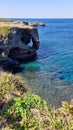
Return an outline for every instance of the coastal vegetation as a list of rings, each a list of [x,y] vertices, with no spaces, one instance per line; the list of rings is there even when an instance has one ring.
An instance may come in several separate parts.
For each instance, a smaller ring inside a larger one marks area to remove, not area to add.
[[[0,35],[7,36],[9,32],[9,30],[10,28],[6,26],[7,27],[3,26],[1,27],[0,28]]]
[[[6,97],[6,96],[10,98],[11,95],[14,95],[15,92],[15,95],[18,95],[16,96],[20,95],[25,94],[23,93],[27,92],[27,84],[25,80],[24,80],[19,76],[14,76],[14,75],[2,72],[0,72],[0,100],[2,97],[2,99]]]
[[[37,95],[31,93],[31,89],[30,92],[28,88],[28,83],[27,83],[24,78],[23,80],[20,76],[9,74],[10,73],[0,72],[0,129],[5,130],[73,130],[73,105],[71,105],[66,102],[62,102],[61,107],[56,109],[51,106],[52,105],[46,105],[48,104]]]
[[[9,19],[4,18],[0,18],[0,22],[11,22],[11,20]]]

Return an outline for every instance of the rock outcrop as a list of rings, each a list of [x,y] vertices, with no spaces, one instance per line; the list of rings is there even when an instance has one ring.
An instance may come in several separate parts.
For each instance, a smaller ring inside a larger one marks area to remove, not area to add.
[[[6,60],[9,57],[15,60],[22,60],[29,59],[35,56],[36,55],[36,51],[39,47],[39,40],[38,31],[36,27],[33,26],[35,25],[29,24],[27,23],[29,22],[17,21],[13,21],[11,22],[0,22],[0,61]],[[31,46],[30,44],[31,42]]]
[[[45,23],[41,22],[28,22],[28,25],[35,27],[41,26],[45,26]]]
[[[13,21],[14,24],[20,24],[18,23],[25,25],[23,24],[35,27],[41,26],[45,26],[45,23],[41,22],[30,22],[22,21],[16,20],[18,21]]]

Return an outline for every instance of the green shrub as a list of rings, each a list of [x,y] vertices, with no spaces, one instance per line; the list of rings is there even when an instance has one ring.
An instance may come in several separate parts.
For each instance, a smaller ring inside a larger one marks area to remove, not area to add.
[[[9,106],[5,112],[5,107],[4,108],[4,114],[2,115],[5,115],[1,117],[3,121],[4,120],[8,121],[6,123],[7,126],[3,128],[5,129],[3,130],[73,130],[73,105],[69,105],[68,103],[64,102],[62,103],[62,107],[58,109],[54,109],[51,107],[50,106],[48,110],[48,107],[46,105],[45,101],[44,101],[37,95],[31,94],[27,94],[22,98],[14,98],[14,100],[13,100],[11,105],[10,103],[10,109]]]
[[[57,109],[55,109],[50,106],[47,107],[46,102],[43,100],[37,95],[27,93],[24,95],[25,92],[27,92],[26,82],[20,77],[15,75],[9,74],[2,72],[0,72],[0,100],[4,98],[5,97],[7,98],[8,95],[13,95],[11,94],[17,95],[12,98],[8,100],[5,103],[4,100],[0,104],[0,121],[2,130],[4,129],[5,130],[73,130],[73,105],[71,105],[66,102],[62,102],[61,107]]]
[[[13,105],[11,107],[8,111],[9,116],[10,115],[12,115],[16,116],[16,119],[20,119],[20,123],[19,121],[20,126],[19,130],[24,129],[22,130],[29,129],[33,129],[31,130],[40,129],[39,121],[40,115],[40,113],[44,111],[45,109],[46,104],[44,100],[43,100],[37,95],[31,94],[27,94],[23,97],[25,98],[15,98],[14,101]]]

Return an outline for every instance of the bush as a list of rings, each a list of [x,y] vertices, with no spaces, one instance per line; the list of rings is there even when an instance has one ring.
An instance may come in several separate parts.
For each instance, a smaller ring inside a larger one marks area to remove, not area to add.
[[[24,129],[22,130],[29,129],[33,129],[31,130],[39,129],[41,127],[39,121],[40,113],[43,112],[44,112],[46,104],[44,100],[43,100],[37,95],[31,94],[27,94],[23,97],[25,98],[15,98],[14,101],[13,105],[11,107],[8,111],[8,115],[13,116],[17,119],[19,119],[18,124],[19,122],[20,126],[19,128],[17,126],[19,125],[15,126],[17,127],[17,129],[21,130]]]
[[[63,102],[62,101],[61,108],[55,109],[50,106],[47,107],[46,102],[43,100],[37,95],[31,94],[26,92],[27,92],[26,82],[20,77],[15,75],[5,73],[1,72],[0,73],[0,101],[2,98],[2,103],[0,103],[0,125],[1,123],[0,129],[9,130],[73,130],[73,105],[68,104],[67,102]],[[4,102],[3,103],[3,98],[7,97],[6,98],[10,99]],[[10,98],[9,95],[12,96],[13,94],[13,98]],[[24,95],[25,92],[27,94]]]
[[[69,105],[68,103],[64,102],[62,103],[62,107],[58,109],[53,109],[53,108],[49,106],[50,107],[47,107],[46,102],[39,97],[38,95],[31,94],[27,94],[22,98],[14,98],[12,105],[9,106],[11,107],[7,110],[6,115],[6,116],[8,123],[9,126],[7,128],[9,127],[10,129],[8,130],[73,130],[73,105]]]

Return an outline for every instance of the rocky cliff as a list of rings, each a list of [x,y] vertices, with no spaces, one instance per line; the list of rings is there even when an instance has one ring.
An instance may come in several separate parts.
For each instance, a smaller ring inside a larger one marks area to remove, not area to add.
[[[39,40],[38,31],[36,27],[33,26],[43,26],[43,25],[41,22],[40,24],[36,23],[31,23],[19,21],[11,21],[9,22],[0,22],[0,61],[6,60],[9,57],[16,60],[24,60],[29,58],[29,59],[33,57],[34,55],[35,57],[36,51],[39,47]],[[31,46],[30,44],[31,42]]]

